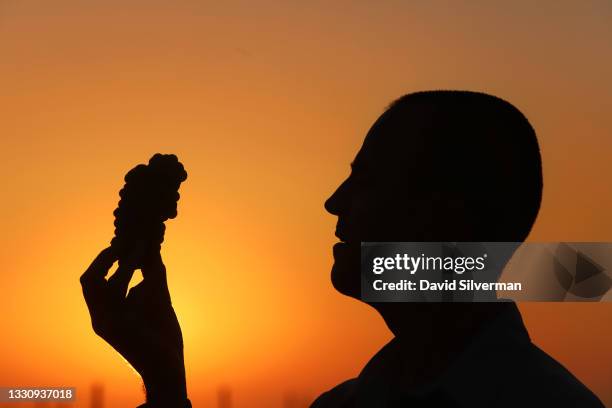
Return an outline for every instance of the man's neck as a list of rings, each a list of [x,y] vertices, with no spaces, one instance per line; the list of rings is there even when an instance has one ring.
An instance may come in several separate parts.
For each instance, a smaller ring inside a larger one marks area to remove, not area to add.
[[[395,336],[401,359],[400,365],[402,370],[399,381],[405,386],[418,388],[436,381],[452,364],[456,359],[466,348],[484,325],[498,314],[501,308],[501,304],[488,303],[484,304],[468,303],[434,303],[392,304],[380,304],[376,307]]]

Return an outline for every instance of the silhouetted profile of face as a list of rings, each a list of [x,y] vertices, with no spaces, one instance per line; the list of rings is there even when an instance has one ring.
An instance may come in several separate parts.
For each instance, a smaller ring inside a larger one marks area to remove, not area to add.
[[[334,246],[334,264],[332,268],[332,283],[342,293],[356,298],[360,298],[360,242],[502,241],[524,241],[539,211],[542,187],[541,160],[535,133],[526,118],[508,102],[487,94],[463,91],[431,91],[409,94],[395,101],[373,125],[353,162],[350,175],[324,204],[327,211],[338,216],[336,235],[341,241]]]

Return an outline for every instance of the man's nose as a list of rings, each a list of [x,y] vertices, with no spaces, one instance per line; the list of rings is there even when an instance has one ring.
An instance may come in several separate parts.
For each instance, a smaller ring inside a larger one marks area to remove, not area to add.
[[[349,187],[349,179],[347,178],[336,190],[325,202],[324,205],[325,209],[331,214],[339,216],[345,206],[346,205]]]

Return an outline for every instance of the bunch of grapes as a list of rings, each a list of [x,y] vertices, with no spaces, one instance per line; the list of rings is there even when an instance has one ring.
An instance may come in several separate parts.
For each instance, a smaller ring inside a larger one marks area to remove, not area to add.
[[[125,184],[119,194],[121,198],[114,212],[115,235],[110,244],[118,251],[120,259],[132,250],[138,242],[146,251],[159,250],[164,239],[165,226],[164,221],[177,217],[177,202],[180,196],[178,192],[181,182],[186,180],[187,174],[183,166],[174,154],[161,154],[157,153],[149,160],[148,165],[140,164],[129,171],[125,177]]]

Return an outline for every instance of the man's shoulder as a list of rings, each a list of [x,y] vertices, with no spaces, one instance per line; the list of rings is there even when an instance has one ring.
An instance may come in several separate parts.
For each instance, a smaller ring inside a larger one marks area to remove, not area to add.
[[[340,407],[347,406],[353,397],[354,395],[357,379],[353,378],[346,381],[321,394],[311,405],[310,408],[317,408]]]
[[[545,404],[540,406],[600,408],[605,406],[588,388],[560,363],[538,347],[532,343],[522,351],[524,352],[514,355],[514,369],[506,382],[503,394],[498,396],[500,400],[511,400],[524,406],[535,406],[539,403]]]
[[[517,352],[512,353],[512,363],[509,367],[498,366],[495,371],[488,374],[494,377],[503,384],[490,405],[496,407],[539,407],[550,406],[559,407],[604,408],[602,402],[567,369],[553,358],[532,343]],[[346,381],[323,393],[312,403],[311,408],[336,408],[354,406],[358,379],[354,378]],[[475,384],[474,392],[478,392],[478,385]]]

